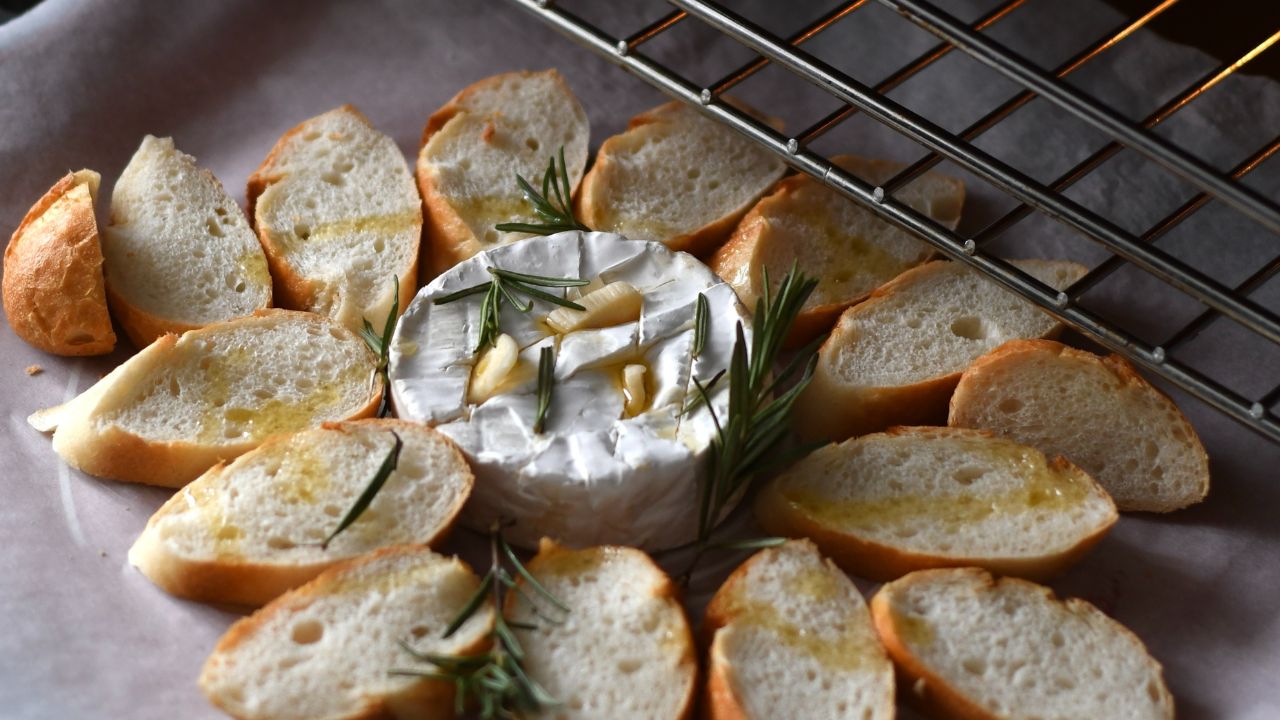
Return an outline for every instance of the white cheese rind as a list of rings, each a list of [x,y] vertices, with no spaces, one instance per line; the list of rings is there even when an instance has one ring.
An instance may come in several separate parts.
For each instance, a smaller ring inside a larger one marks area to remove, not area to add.
[[[733,291],[699,261],[655,242],[632,241],[613,234],[569,232],[542,238],[532,238],[484,251],[436,278],[420,291],[399,322],[389,358],[393,401],[400,417],[434,424],[457,443],[467,456],[478,479],[462,520],[471,527],[484,530],[497,517],[515,521],[506,536],[517,545],[534,546],[543,535],[570,545],[624,544],[652,551],[680,545],[695,539],[699,489],[707,465],[706,453],[716,429],[705,406],[683,418],[679,411],[695,391],[690,378],[691,368],[704,383],[728,366],[738,322],[750,340],[749,318]],[[554,308],[539,301],[528,315],[504,306],[501,328],[521,346],[521,360],[497,394],[478,405],[467,404],[467,388],[479,335],[481,294],[436,306],[434,299],[489,280],[488,266],[538,275],[629,282],[645,294],[640,320],[613,327],[552,335],[540,321]],[[558,342],[556,381],[544,434],[531,432],[536,406],[536,371],[540,347]],[[618,376],[624,364],[641,361],[647,366],[649,410],[627,419]],[[707,295],[710,311],[708,338],[701,356],[692,360],[694,308],[699,291]],[[727,380],[722,380],[712,399],[720,418],[727,412]]]

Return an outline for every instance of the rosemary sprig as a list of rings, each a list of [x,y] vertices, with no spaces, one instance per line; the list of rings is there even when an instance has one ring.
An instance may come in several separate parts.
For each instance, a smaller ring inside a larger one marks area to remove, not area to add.
[[[538,434],[542,433],[551,401],[554,382],[555,353],[552,347],[544,346],[540,351],[537,392],[537,410],[533,427],[533,431]]]
[[[376,375],[381,378],[383,389],[377,415],[379,417],[387,417],[390,409],[390,387],[388,373],[390,344],[399,315],[399,301],[400,289],[398,276],[393,275],[393,302],[380,336],[375,330],[367,318],[362,320],[363,324],[360,334],[378,359],[375,369]]]
[[[492,344],[501,333],[501,308],[504,300],[520,312],[526,313],[532,310],[534,299],[580,311],[586,309],[581,305],[545,291],[538,288],[577,287],[588,285],[590,281],[576,278],[560,278],[532,275],[505,270],[490,266],[488,270],[492,280],[448,294],[434,300],[434,305],[442,305],[473,295],[485,293],[481,306],[480,334],[475,353]],[[528,300],[522,303],[519,298],[521,294]]]
[[[321,550],[326,550],[331,541],[351,525],[356,522],[369,506],[397,466],[400,454],[403,447],[403,441],[395,431],[388,431],[394,437],[394,444],[377,471],[366,487],[332,533],[320,544]]]
[[[725,417],[720,419],[710,399],[711,387],[722,375],[705,384],[693,378],[701,402],[706,404],[716,429],[708,459],[709,467],[700,493],[695,556],[680,581],[687,582],[694,568],[710,545],[711,533],[725,508],[764,467],[760,462],[769,456],[769,467],[791,462],[809,451],[811,446],[794,447],[777,452],[788,436],[790,414],[795,401],[810,381],[817,359],[815,342],[808,345],[779,372],[772,374],[778,355],[796,317],[817,284],[817,280],[808,278],[794,264],[780,284],[776,297],[771,294],[767,268],[764,275],[764,290],[756,305],[753,324],[754,332],[749,353],[742,325],[738,324],[728,373],[729,408]],[[775,398],[775,391],[794,380],[793,384]],[[774,539],[754,541],[768,543]]]
[[[571,203],[571,189],[564,157],[564,149],[562,145],[559,150],[559,166],[553,155],[543,176],[541,194],[522,176],[517,174],[516,179],[525,199],[541,222],[535,223],[507,222],[495,225],[495,229],[504,232],[518,232],[539,235],[548,235],[564,231],[574,230],[589,231],[588,227],[574,216]]]
[[[525,652],[514,632],[518,629],[535,629],[538,625],[506,619],[504,612],[508,590],[521,597],[531,608],[535,617],[552,624],[561,624],[564,617],[555,617],[521,587],[521,580],[555,612],[566,614],[571,611],[530,574],[501,534],[501,522],[495,522],[490,531],[491,566],[477,590],[445,630],[442,637],[449,638],[490,600],[495,614],[491,648],[484,654],[465,656],[445,656],[418,652],[403,640],[399,643],[415,659],[432,664],[434,669],[393,669],[390,674],[425,677],[454,683],[455,689],[455,713],[462,714],[473,701],[482,720],[523,717],[556,705],[558,701],[528,674],[523,666]]]

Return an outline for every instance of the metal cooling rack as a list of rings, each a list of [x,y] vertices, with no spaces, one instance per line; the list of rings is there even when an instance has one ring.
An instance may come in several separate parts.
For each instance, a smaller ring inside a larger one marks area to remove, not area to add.
[[[615,37],[548,0],[512,0],[560,32],[669,95],[697,107],[782,157],[787,163],[931,243],[941,254],[972,266],[1096,340],[1272,440],[1280,443],[1280,418],[1270,409],[1280,401],[1280,385],[1256,397],[1245,397],[1178,359],[1177,350],[1211,324],[1228,318],[1265,341],[1280,344],[1280,317],[1248,297],[1280,270],[1280,252],[1237,285],[1231,288],[1157,247],[1158,240],[1214,199],[1255,220],[1270,232],[1280,234],[1280,205],[1238,182],[1280,148],[1280,135],[1224,173],[1149,131],[1280,40],[1280,30],[1236,60],[1222,63],[1136,124],[1061,79],[1135,32],[1179,0],[1166,0],[1096,40],[1048,73],[981,32],[1025,4],[1028,0],[1006,0],[974,22],[965,23],[923,0],[878,0],[943,41],[870,87],[801,49],[802,44],[839,22],[857,23],[856,11],[870,0],[851,0],[835,7],[786,39],[709,0],[666,0],[676,9],[630,35]],[[1110,136],[1110,142],[1048,184],[1041,183],[974,145],[972,141],[1038,96]],[[1198,194],[1140,234],[1133,234],[1064,195],[1064,191],[1127,147],[1198,187]],[[960,132],[953,133],[888,98],[886,94],[953,50],[960,50],[1020,85],[1024,89]],[[1065,224],[1108,250],[1111,256],[1062,293],[1045,285],[983,249],[986,244],[1037,211]],[[1080,295],[1128,263],[1204,305],[1204,311],[1156,345],[1147,343],[1116,321],[1080,305]],[[946,158],[1017,199],[1022,204],[967,238],[947,229],[893,198],[896,190]],[[810,148],[810,143],[858,112],[863,113],[929,149],[927,154],[878,188],[846,172]],[[773,62],[843,102],[841,107],[795,135],[784,135],[721,100],[722,95]],[[678,24],[698,20],[754,51],[757,57],[710,85],[697,84],[640,51],[645,44]]]

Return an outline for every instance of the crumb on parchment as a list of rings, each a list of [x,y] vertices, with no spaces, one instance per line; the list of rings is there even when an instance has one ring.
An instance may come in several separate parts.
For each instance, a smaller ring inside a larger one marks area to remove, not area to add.
[[[29,376],[35,376],[41,374],[44,370],[42,366],[37,364],[33,364],[25,368],[25,373]]]

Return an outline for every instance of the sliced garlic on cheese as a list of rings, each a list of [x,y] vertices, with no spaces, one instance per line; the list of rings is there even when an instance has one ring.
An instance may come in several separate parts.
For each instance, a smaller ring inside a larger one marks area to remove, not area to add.
[[[474,369],[468,388],[467,399],[470,403],[477,404],[489,399],[508,376],[519,360],[519,349],[514,339],[506,334],[500,334],[493,345],[484,351]]]
[[[610,327],[640,319],[643,302],[643,294],[630,283],[623,281],[609,283],[575,301],[586,309],[581,311],[565,307],[558,307],[547,316],[546,321],[551,328],[562,334],[577,330]]]
[[[623,369],[623,391],[625,400],[624,407],[627,417],[633,417],[640,414],[646,409],[648,402],[645,380],[647,368],[644,364],[628,364]]]

